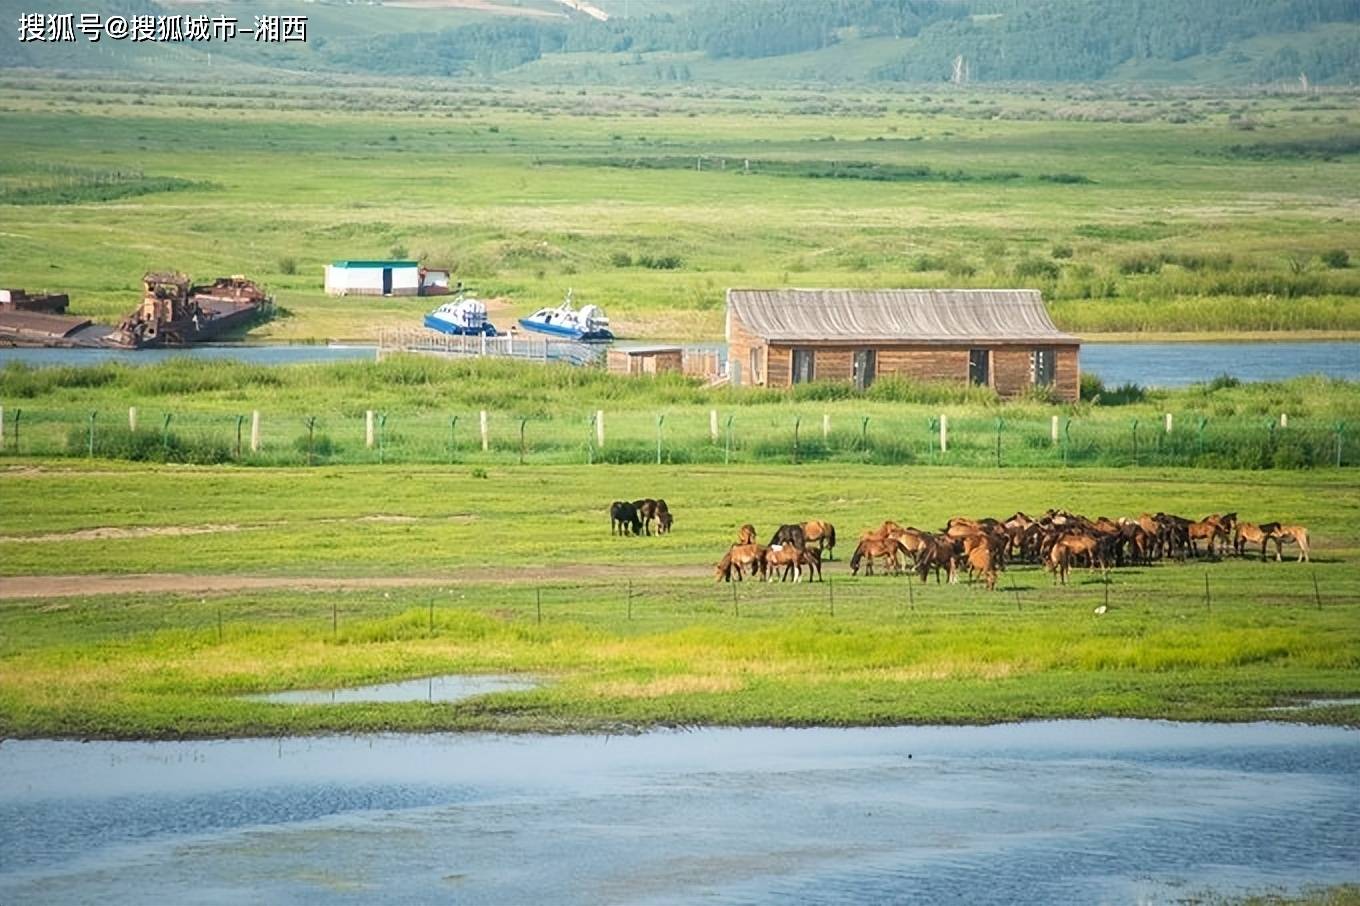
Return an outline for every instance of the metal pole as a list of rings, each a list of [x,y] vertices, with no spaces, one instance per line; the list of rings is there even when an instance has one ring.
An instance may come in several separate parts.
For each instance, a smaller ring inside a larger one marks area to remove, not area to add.
[[[458,415],[453,415],[450,421],[450,440],[449,461],[451,464],[454,460],[456,451],[456,426],[458,419]]]
[[[239,414],[237,417],[236,429],[235,458],[239,460],[241,454],[242,430],[245,416]]]
[[[163,422],[163,452],[168,458],[168,442],[169,426],[173,417],[173,413],[166,413]]]
[[[732,426],[734,416],[729,415],[726,421],[726,437],[724,459],[724,464],[730,463],[730,454],[732,442]],[[17,425],[17,415],[16,417],[16,427]],[[17,426],[16,428],[16,437],[17,435]]]
[[[387,413],[382,413],[378,419],[378,436],[379,458],[380,464],[385,463],[385,425],[387,418]]]
[[[799,448],[799,430],[801,417],[796,416],[794,426],[792,461],[795,466],[798,462]]]
[[[88,454],[89,458],[93,458],[94,454],[95,434],[95,424],[97,416],[97,411],[91,411],[89,418],[88,447]]]

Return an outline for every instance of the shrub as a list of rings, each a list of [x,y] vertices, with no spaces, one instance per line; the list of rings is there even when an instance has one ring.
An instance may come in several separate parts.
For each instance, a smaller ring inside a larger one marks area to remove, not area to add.
[[[205,435],[189,438],[173,432],[165,435],[155,430],[132,431],[125,427],[113,427],[101,428],[96,426],[94,451],[95,457],[140,462],[174,462],[198,464],[216,464],[231,461],[233,450],[225,441]],[[79,456],[88,454],[89,446],[88,426],[80,426],[69,429],[66,445],[68,455]]]
[[[1031,256],[1020,260],[1014,267],[1014,274],[1017,279],[1056,279],[1060,273],[1060,267],[1053,262],[1042,258]]]
[[[389,256],[393,259],[406,259],[408,256],[408,249],[403,245],[398,243],[391,246],[389,250]]]
[[[1121,273],[1126,275],[1145,274],[1155,274],[1160,272],[1163,264],[1163,259],[1159,256],[1148,254],[1139,254],[1122,259],[1118,266]]]
[[[940,258],[925,254],[915,257],[911,263],[912,270],[916,272],[939,271],[946,269],[945,263]]]
[[[1069,245],[1062,244],[1054,246],[1051,251],[1051,257],[1055,259],[1071,259],[1074,254],[1073,248]]]
[[[1349,255],[1347,251],[1343,249],[1334,249],[1323,252],[1320,256],[1321,260],[1327,267],[1335,269],[1343,269],[1349,267]]]
[[[318,432],[313,434],[310,443],[313,457],[319,461],[329,459],[339,451],[340,447],[326,434]],[[293,447],[305,457],[308,453],[309,445],[308,435],[304,433],[295,438]],[[384,440],[390,445],[391,436]]]
[[[296,259],[292,257],[284,257],[279,259],[278,264],[278,269],[280,273],[287,275],[292,275],[296,273],[297,267]]]
[[[629,252],[617,251],[610,255],[609,261],[611,265],[617,268],[626,268],[633,266],[633,260]]]
[[[638,264],[649,269],[666,270],[672,270],[679,269],[683,263],[682,259],[675,255],[662,255],[658,256],[642,255],[637,260]]]
[[[1241,381],[1232,375],[1225,373],[1221,373],[1213,378],[1207,385],[1207,389],[1212,392],[1218,390],[1235,388],[1241,385]]]
[[[1106,393],[1106,389],[1101,378],[1093,373],[1086,372],[1081,374],[1079,396],[1082,401],[1095,401]]]

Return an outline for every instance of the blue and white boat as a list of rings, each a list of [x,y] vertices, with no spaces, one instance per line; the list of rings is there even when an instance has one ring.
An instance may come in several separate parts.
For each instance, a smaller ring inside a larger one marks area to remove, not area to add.
[[[486,304],[477,299],[466,296],[460,291],[456,298],[424,316],[424,325],[428,328],[452,335],[482,335],[493,337],[498,335],[496,328],[487,319]]]
[[[614,340],[614,336],[609,329],[609,320],[598,306],[588,304],[577,310],[572,305],[572,292],[568,290],[565,300],[557,307],[540,309],[527,317],[520,319],[518,324],[526,329],[562,338],[588,342],[605,342]]]

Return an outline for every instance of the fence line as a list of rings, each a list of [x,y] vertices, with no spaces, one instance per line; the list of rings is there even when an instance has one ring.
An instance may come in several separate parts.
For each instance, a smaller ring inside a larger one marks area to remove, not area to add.
[[[0,455],[68,456],[200,462],[240,462],[275,465],[334,462],[481,463],[650,463],[655,464],[856,462],[887,465],[930,464],[1005,467],[1034,466],[1129,465],[1218,468],[1332,468],[1358,464],[1345,422],[1293,417],[1282,427],[1275,417],[1210,418],[1185,412],[1174,431],[1166,432],[1160,418],[1141,423],[1138,418],[1064,416],[1035,413],[1018,416],[895,413],[878,410],[871,416],[839,411],[835,422],[819,407],[733,407],[723,410],[697,405],[664,410],[587,408],[542,416],[487,410],[402,413],[359,407],[348,413],[272,413],[246,404],[234,413],[129,406],[126,429],[116,403],[102,412],[76,408],[34,409],[0,404]],[[477,434],[457,428],[476,417]],[[245,418],[250,417],[248,449],[243,439]],[[805,430],[820,415],[822,431]]]

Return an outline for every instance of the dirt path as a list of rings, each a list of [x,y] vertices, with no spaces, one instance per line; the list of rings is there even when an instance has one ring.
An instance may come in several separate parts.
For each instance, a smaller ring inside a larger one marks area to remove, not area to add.
[[[711,576],[711,567],[700,565],[653,565],[645,568],[604,565],[566,565],[550,567],[496,568],[469,568],[442,574],[382,576],[305,576],[159,574],[26,576],[0,578],[0,599],[37,598],[143,593],[220,594],[252,590],[352,590],[439,586],[493,582],[522,583],[569,580],[578,581],[656,578],[691,578]]]

